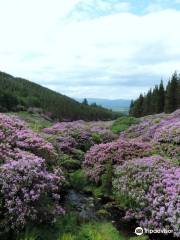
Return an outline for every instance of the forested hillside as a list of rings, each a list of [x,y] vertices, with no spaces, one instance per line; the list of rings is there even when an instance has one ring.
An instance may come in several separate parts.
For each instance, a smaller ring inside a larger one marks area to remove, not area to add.
[[[64,95],[58,93],[47,88],[41,86],[37,84],[24,79],[14,77],[6,73],[0,72],[0,111],[2,112],[11,111],[26,110],[30,107],[35,107],[42,108],[43,112],[47,114],[54,119],[60,119],[77,120],[77,119],[94,120],[102,119],[104,120],[116,118],[118,114],[104,108],[96,106],[90,106],[81,104],[70,98]]]
[[[163,112],[170,113],[174,111],[179,108],[180,108],[180,75],[179,75],[175,72],[172,76],[167,85],[165,89],[164,85],[162,80],[159,86],[157,84],[153,90],[150,89],[147,94],[144,95],[140,94],[139,98],[134,101],[131,102],[130,109],[130,115],[137,117],[139,117]]]

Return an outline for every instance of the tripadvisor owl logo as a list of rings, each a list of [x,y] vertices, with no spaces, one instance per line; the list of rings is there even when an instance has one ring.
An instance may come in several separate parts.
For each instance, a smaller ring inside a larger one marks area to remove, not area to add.
[[[139,236],[143,234],[143,228],[139,227],[136,227],[135,232],[135,234]]]

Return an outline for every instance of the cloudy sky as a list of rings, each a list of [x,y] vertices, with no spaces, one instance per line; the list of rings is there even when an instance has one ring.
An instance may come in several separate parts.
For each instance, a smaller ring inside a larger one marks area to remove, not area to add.
[[[165,83],[174,70],[180,71],[180,0],[94,0],[0,0],[0,70],[18,76],[28,79],[72,97],[85,97],[108,98],[112,99],[119,98],[131,99],[137,97],[140,93],[145,91],[159,82],[162,77]]]

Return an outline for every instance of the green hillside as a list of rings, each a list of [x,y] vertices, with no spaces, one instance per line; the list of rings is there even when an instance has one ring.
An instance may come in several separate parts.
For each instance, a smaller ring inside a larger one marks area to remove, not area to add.
[[[56,119],[63,120],[61,119],[74,120],[80,119],[89,120],[105,120],[112,119],[116,118],[119,114],[106,109],[101,107],[95,107],[81,104],[74,100],[66,96],[56,92],[32,82],[21,78],[17,78],[3,72],[0,72],[0,111],[2,112],[11,111],[26,110],[30,107],[34,107],[41,108],[45,114],[48,114],[51,118]]]

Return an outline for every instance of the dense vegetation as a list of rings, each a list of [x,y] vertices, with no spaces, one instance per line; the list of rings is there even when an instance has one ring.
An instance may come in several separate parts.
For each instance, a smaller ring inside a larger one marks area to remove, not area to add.
[[[140,94],[139,98],[134,101],[131,102],[129,114],[133,116],[138,117],[154,114],[163,112],[170,113],[174,111],[179,108],[180,108],[180,75],[179,75],[175,72],[172,76],[168,83],[166,87],[166,89],[164,88],[162,80],[159,86],[156,85],[154,89],[152,90],[150,89],[147,94],[144,95]]]
[[[135,226],[140,226],[147,229],[165,229],[172,233],[167,235],[170,240],[180,236],[179,221],[179,205],[178,198],[180,194],[179,182],[180,172],[180,109],[170,114],[159,114],[137,119],[130,117],[121,118],[114,123],[110,121],[106,122],[101,121],[93,122],[88,122],[81,120],[70,122],[59,122],[55,124],[49,120],[44,120],[38,113],[34,114],[23,112],[0,114],[0,239],[7,240],[104,240],[128,240],[133,239],[144,240],[149,239],[149,235],[133,238]],[[165,239],[164,235],[160,236]]]
[[[66,121],[56,122],[39,112],[20,111],[22,107],[26,109],[31,106],[46,109],[41,105],[28,105],[28,99],[35,96],[37,101],[44,95],[35,95],[38,89],[44,93],[50,93],[49,97],[59,96],[77,105],[74,101],[59,94],[24,80],[13,79],[9,76],[9,88],[4,86],[4,92],[1,88],[1,104],[2,110],[19,110],[15,112],[0,113],[0,239],[7,240],[135,240],[157,239],[152,234],[135,237],[134,231],[137,226],[151,230],[166,230],[168,239],[176,239],[180,237],[179,213],[180,180],[180,108],[170,114],[164,113],[153,115],[137,118],[130,116],[125,116],[118,118],[114,121],[87,121],[83,120],[67,121],[67,115],[65,115]],[[167,100],[177,106],[179,95],[175,95],[175,101],[169,101],[171,94],[166,89],[164,102],[167,107]],[[90,109],[106,110],[97,107],[91,108],[85,99],[79,106]],[[28,92],[23,95],[23,90],[30,88],[32,84],[32,95]],[[175,73],[169,84],[171,85],[175,78],[179,79]],[[162,82],[157,91],[164,89]],[[158,234],[162,239],[166,238],[165,234]],[[1,78],[4,85],[7,81]],[[63,118],[55,114],[55,118]],[[82,115],[89,119],[90,115]],[[176,88],[169,87],[173,89],[173,95]],[[28,87],[23,87],[26,82]],[[72,117],[76,119],[74,115],[68,115]]]
[[[3,112],[11,111],[26,110],[30,107],[34,107],[41,108],[45,114],[54,119],[58,119],[60,120],[64,119],[73,120],[79,119],[92,120],[97,120],[101,119],[103,120],[112,119],[118,116],[119,114],[98,106],[89,106],[86,104],[81,104],[70,98],[34,83],[20,78],[15,78],[7,73],[0,72],[0,111]]]
[[[139,122],[139,120],[137,118],[125,116],[123,116],[117,119],[117,120],[113,122],[112,128],[111,128],[114,133],[118,133],[123,131],[127,129],[128,129],[128,127]]]

